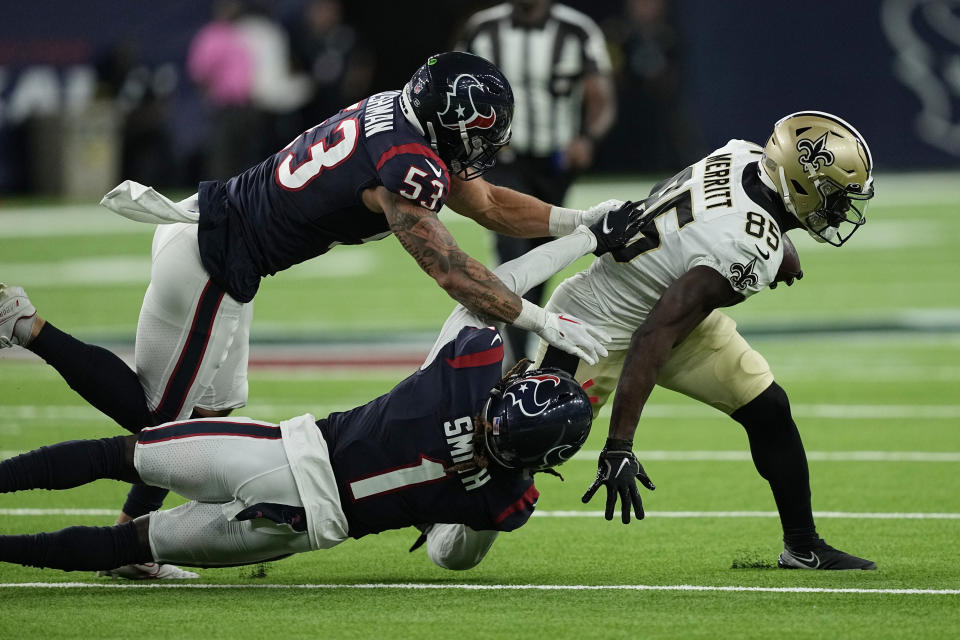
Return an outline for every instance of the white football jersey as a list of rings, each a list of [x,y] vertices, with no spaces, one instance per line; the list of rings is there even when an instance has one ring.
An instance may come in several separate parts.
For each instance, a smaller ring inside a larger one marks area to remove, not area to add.
[[[645,320],[649,312],[670,284],[694,267],[704,265],[714,269],[727,278],[734,290],[747,297],[767,287],[775,278],[783,256],[780,229],[768,211],[749,196],[743,185],[744,171],[761,158],[761,146],[742,140],[731,140],[727,144],[665,182],[657,185],[643,204],[647,221],[629,245],[596,259],[590,268],[564,281],[551,298],[548,309],[569,313],[609,332],[612,337],[611,349],[626,349],[633,333]]]

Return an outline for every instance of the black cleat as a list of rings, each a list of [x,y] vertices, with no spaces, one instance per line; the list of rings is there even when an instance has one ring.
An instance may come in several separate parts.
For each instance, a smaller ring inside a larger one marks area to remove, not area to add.
[[[877,566],[874,562],[854,556],[829,546],[823,539],[819,538],[814,544],[801,550],[786,547],[778,558],[777,567],[784,569],[837,570],[876,570]]]

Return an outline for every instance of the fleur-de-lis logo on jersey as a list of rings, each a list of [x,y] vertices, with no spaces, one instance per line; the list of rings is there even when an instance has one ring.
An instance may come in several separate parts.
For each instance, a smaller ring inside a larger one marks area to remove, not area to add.
[[[484,92],[484,86],[471,74],[460,74],[451,85],[451,91],[446,93],[447,103],[445,109],[438,114],[441,124],[448,129],[459,130],[461,121],[466,129],[478,128],[487,129],[493,126],[496,120],[496,113],[491,105],[488,114],[480,114],[475,104],[473,95],[474,91]]]
[[[798,160],[806,174],[820,170],[822,166],[828,166],[833,164],[835,159],[834,154],[826,148],[828,132],[824,132],[820,137],[815,140],[805,139],[798,140],[796,147],[799,152]]]
[[[759,280],[757,275],[754,271],[758,258],[753,258],[749,263],[745,264],[735,263],[730,266],[730,274],[729,279],[733,287],[738,290],[743,290],[750,286],[756,286]]]
[[[560,380],[557,376],[545,374],[523,378],[512,384],[504,394],[504,399],[511,398],[513,405],[518,407],[525,416],[535,416],[541,414],[549,404],[549,398],[545,401],[538,400],[537,393],[542,383],[550,382],[554,387],[560,386]]]

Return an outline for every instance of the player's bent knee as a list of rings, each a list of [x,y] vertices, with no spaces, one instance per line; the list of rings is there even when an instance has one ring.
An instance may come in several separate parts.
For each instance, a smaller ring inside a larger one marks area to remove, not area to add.
[[[790,416],[790,405],[788,397],[784,389],[774,381],[753,401],[749,404],[757,403],[756,407],[771,415],[782,416]]]
[[[785,390],[773,381],[765,390],[752,400],[731,414],[732,418],[745,425],[785,423],[792,422],[792,418],[789,400]]]
[[[459,571],[471,569],[479,564],[490,549],[497,536],[497,531],[475,531],[461,524],[435,524],[427,536],[427,553],[431,560],[438,566],[445,569]]]

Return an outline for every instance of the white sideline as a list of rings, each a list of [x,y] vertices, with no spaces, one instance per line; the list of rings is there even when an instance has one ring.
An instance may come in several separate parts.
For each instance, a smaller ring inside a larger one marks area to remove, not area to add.
[[[960,520],[960,513],[940,512],[865,512],[813,511],[814,517],[829,519],[875,519],[904,520]],[[662,511],[649,510],[644,513],[650,518],[779,518],[777,511],[736,510],[724,511]],[[80,508],[0,508],[0,516],[17,516],[26,517],[49,516],[113,516],[117,513],[116,509]],[[602,518],[605,512],[597,510],[536,510],[533,515],[539,517],[562,518]]]
[[[787,593],[818,594],[822,593],[839,594],[926,595],[960,595],[960,589],[881,589],[801,587],[772,587],[720,585],[605,585],[467,584],[391,583],[342,584],[203,584],[181,583],[100,583],[66,582],[58,583],[33,582],[29,583],[0,583],[1,589],[20,588],[68,589],[80,588],[105,589],[282,589],[309,590],[336,589],[367,590],[448,590],[481,591],[517,590],[538,591],[674,591]]]

